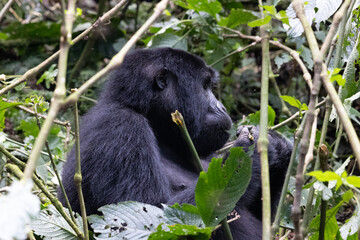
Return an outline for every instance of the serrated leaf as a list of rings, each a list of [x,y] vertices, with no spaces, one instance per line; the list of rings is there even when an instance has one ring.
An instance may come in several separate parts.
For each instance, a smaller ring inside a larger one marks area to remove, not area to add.
[[[70,226],[56,209],[53,205],[49,205],[46,209],[41,210],[40,215],[31,222],[31,226],[37,236],[42,236],[44,240],[63,240],[61,239],[77,240],[78,238],[74,230]],[[77,213],[75,217],[77,226],[81,229],[83,225],[81,217]],[[68,213],[68,210],[65,211]]]
[[[200,214],[206,226],[215,226],[226,217],[228,213],[234,209],[236,203],[244,193],[251,178],[251,159],[248,154],[243,151],[242,148],[234,148],[230,150],[230,154],[224,165],[222,164],[223,160],[219,159],[213,158],[210,164],[207,172],[201,172],[195,191],[195,201]]]
[[[195,226],[191,225],[183,225],[179,224],[171,225],[166,225],[162,224],[157,227],[157,232],[151,234],[148,239],[151,240],[170,240],[185,239],[189,239],[206,240],[210,239],[213,228],[209,227],[205,228],[199,228]],[[189,238],[186,237],[188,236]]]
[[[181,207],[177,202],[175,205],[171,206],[163,205],[165,217],[167,218],[167,222],[166,223],[170,225],[177,224],[192,225],[200,228],[204,228],[205,226],[204,222],[202,220],[198,210],[195,206],[188,204],[183,204]]]
[[[277,69],[281,69],[280,68],[284,63],[288,63],[291,59],[292,61],[292,57],[287,53],[282,53],[279,57],[279,55],[275,57],[275,63],[277,67]]]
[[[151,233],[157,231],[156,227],[161,223],[165,223],[166,219],[164,216],[164,212],[158,207],[147,204],[130,201],[107,205],[98,209],[103,213],[103,216],[93,215],[89,216],[88,220],[95,233],[95,239],[130,239],[134,240],[141,239],[147,239]]]
[[[249,27],[258,27],[266,24],[270,22],[271,20],[271,16],[267,15],[267,16],[264,17],[266,18],[255,20],[249,23],[248,24]]]

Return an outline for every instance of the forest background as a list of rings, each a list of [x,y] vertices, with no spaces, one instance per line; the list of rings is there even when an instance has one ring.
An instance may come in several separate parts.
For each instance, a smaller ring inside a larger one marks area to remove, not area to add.
[[[119,239],[129,233],[110,231],[113,226],[100,216],[87,218],[94,230],[88,234],[86,216],[75,215],[60,206],[55,195],[59,181],[58,177],[67,154],[76,140],[76,119],[72,105],[77,105],[80,116],[93,106],[109,71],[121,63],[123,55],[132,48],[174,47],[196,54],[220,73],[220,83],[213,89],[216,96],[224,104],[235,124],[231,132],[233,140],[238,126],[249,124],[276,130],[294,142],[294,152],[276,217],[271,220],[269,211],[263,211],[263,227],[264,239],[275,237],[302,239],[306,236],[312,239],[357,239],[360,222],[359,193],[360,134],[359,31],[360,0],[265,1],[194,0],[160,1],[116,1],[100,0],[96,2],[89,0],[79,1],[31,0],[0,1],[0,96],[0,238],[63,239],[115,237]],[[207,225],[197,207],[185,206],[166,207],[163,214],[178,216],[177,221],[169,219],[145,231],[133,228],[139,238],[163,239],[156,234],[167,233],[171,240],[185,236],[208,239],[219,223]],[[142,204],[133,206],[125,205],[129,210],[117,209],[119,215],[127,215]],[[193,221],[203,223],[201,227],[195,227]],[[105,226],[111,226],[108,231],[101,232]],[[162,210],[154,208],[150,215]],[[153,224],[151,216],[145,224]]]

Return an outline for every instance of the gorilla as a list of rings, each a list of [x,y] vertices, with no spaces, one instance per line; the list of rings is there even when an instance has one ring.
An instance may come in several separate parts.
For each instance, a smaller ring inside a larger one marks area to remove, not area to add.
[[[97,104],[82,119],[80,130],[80,143],[82,174],[82,186],[87,214],[97,213],[97,209],[104,205],[131,200],[155,205],[181,203],[194,203],[194,190],[199,175],[191,159],[191,154],[177,125],[172,121],[171,113],[178,110],[182,113],[190,135],[206,170],[213,153],[222,147],[228,139],[232,122],[224,107],[215,97],[211,90],[218,80],[218,73],[207,65],[199,58],[184,51],[168,48],[156,48],[158,49],[134,50],[126,56],[122,65],[111,73]],[[242,216],[230,224],[234,239],[261,239],[261,187],[259,155],[255,147],[253,158],[252,178],[246,192],[238,202],[235,209]],[[272,211],[275,211],[292,148],[290,142],[273,132],[269,132],[269,163],[271,174]],[[63,168],[62,175],[63,183],[74,211],[80,212],[76,188],[73,179],[75,171],[75,152],[73,148]],[[240,128],[236,146],[248,147],[257,141],[258,127],[245,126]],[[215,232],[214,239],[224,239],[221,230]],[[58,190],[59,199],[64,203],[64,195]],[[248,138],[251,133],[255,139]]]

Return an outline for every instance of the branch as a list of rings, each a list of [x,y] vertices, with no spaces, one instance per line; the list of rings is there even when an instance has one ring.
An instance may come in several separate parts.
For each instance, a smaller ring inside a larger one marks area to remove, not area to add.
[[[5,5],[0,12],[0,23],[1,21],[4,16],[6,12],[10,7],[12,4],[14,0],[9,0]]]
[[[169,0],[163,0],[158,3],[154,10],[153,14],[132,37],[116,55],[112,58],[107,66],[97,73],[81,86],[78,90],[67,97],[64,103],[65,105],[72,104],[79,99],[80,95],[82,95],[85,91],[102,77],[108,73],[108,72],[117,67],[122,63],[127,52],[134,46],[137,41],[141,36],[152,24],[160,15],[165,9]]]
[[[17,105],[16,107],[20,109],[33,115],[35,115],[41,118],[45,119],[48,117],[42,114],[37,113],[34,111],[21,105]],[[64,122],[57,119],[54,119],[53,123],[67,127],[70,126],[70,122],[68,121]],[[10,103],[15,103],[15,101],[12,101],[5,98],[2,98],[3,101]]]
[[[16,80],[15,79],[12,83],[0,90],[0,96],[4,94],[18,85],[26,81],[27,80],[35,78],[38,73],[42,71],[51,63],[59,57],[60,51],[61,50],[59,50],[37,66],[29,70],[23,75]],[[94,29],[100,26],[102,23],[107,22],[114,16],[121,7],[125,5],[125,3],[129,1],[130,0],[122,0],[110,10],[107,12],[100,18],[90,27],[83,32],[74,39],[73,38],[72,45],[71,44],[70,47],[78,42],[84,38]]]
[[[321,55],[324,57],[328,49],[331,44],[333,38],[337,31],[339,25],[343,17],[347,12],[347,8],[348,9],[351,2],[351,0],[345,0],[341,7],[336,13],[333,18],[333,19],[329,32],[328,32],[326,37],[321,48]]]

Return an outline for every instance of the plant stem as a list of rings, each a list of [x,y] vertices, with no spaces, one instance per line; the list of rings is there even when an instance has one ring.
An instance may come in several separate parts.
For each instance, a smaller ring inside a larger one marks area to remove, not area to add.
[[[175,112],[171,114],[173,122],[176,123],[180,130],[183,135],[184,139],[188,146],[193,160],[193,162],[198,172],[204,171],[202,164],[194,145],[188,132],[186,126],[185,122],[181,113],[177,110]],[[226,236],[226,239],[231,240],[233,239],[231,232],[231,230],[227,221],[227,220],[226,216],[222,221],[222,226]]]
[[[290,176],[292,175],[291,173],[294,166],[296,155],[297,150],[303,133],[306,120],[307,116],[307,114],[306,113],[300,125],[295,134],[294,141],[293,150],[290,159],[289,165],[286,174],[278,206],[275,217],[275,219],[272,226],[272,236],[278,232],[280,224],[281,216],[282,210],[283,212],[284,203],[287,192]]]
[[[86,210],[83,194],[82,189],[82,184],[81,186],[82,181],[81,166],[80,145],[79,126],[79,119],[77,103],[76,101],[73,106],[74,107],[74,111],[75,133],[75,152],[76,160],[75,171],[74,180],[77,190],[80,208],[81,214],[83,221],[83,227],[85,238],[87,240],[89,239],[89,235],[87,219]],[[76,91],[75,89],[72,91]]]

